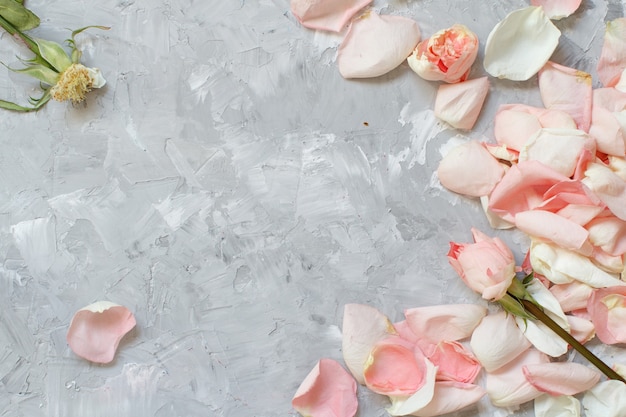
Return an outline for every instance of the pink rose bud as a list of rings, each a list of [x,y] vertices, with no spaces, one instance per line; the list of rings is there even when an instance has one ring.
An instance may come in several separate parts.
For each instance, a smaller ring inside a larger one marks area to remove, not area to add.
[[[477,36],[465,26],[460,24],[456,24],[451,27],[436,33],[428,39],[419,43],[407,60],[411,69],[423,78],[432,81],[443,81],[449,83],[456,83],[466,80],[477,55],[479,43]]]
[[[512,252],[499,238],[491,238],[475,229],[471,229],[476,243],[470,244],[459,244],[451,242],[448,257],[450,263],[466,284],[475,291],[481,294],[484,299],[493,301],[498,300],[504,296],[515,275],[515,262]]]

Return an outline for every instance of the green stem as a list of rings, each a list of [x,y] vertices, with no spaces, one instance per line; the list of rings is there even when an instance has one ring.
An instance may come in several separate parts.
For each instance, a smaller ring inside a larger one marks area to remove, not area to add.
[[[536,317],[576,350],[610,379],[617,380],[626,383],[626,380],[585,347],[566,331],[555,322],[539,307],[530,301],[522,299],[520,301],[528,312]]]

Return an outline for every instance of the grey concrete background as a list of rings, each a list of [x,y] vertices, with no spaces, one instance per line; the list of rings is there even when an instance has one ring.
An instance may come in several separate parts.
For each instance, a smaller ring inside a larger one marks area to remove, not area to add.
[[[343,305],[351,301],[374,305],[396,321],[407,307],[456,302],[480,302],[457,278],[445,259],[449,240],[469,241],[471,225],[505,238],[521,262],[527,241],[519,232],[491,232],[476,202],[443,191],[433,175],[445,145],[459,133],[436,121],[431,110],[437,85],[421,80],[405,65],[378,79],[351,81],[341,79],[334,61],[341,37],[303,29],[290,13],[288,0],[29,0],[27,5],[43,18],[34,35],[61,42],[71,29],[94,24],[112,26],[110,31],[91,30],[78,38],[85,65],[100,67],[109,84],[91,94],[83,106],[52,102],[37,114],[0,113],[0,416],[259,416],[294,416],[289,401],[303,378],[321,356],[341,360],[340,331]],[[409,16],[418,21],[424,37],[455,23],[464,23],[480,36],[481,52],[470,77],[482,76],[482,50],[488,33],[508,12],[527,5],[526,1],[481,2],[466,0],[376,0],[373,7],[382,13]],[[138,326],[125,338],[112,365],[93,365],[73,355],[64,339],[74,311],[98,299],[128,306],[136,315]],[[606,21],[624,15],[624,3],[613,0],[585,0],[577,14],[557,24],[563,33],[554,61],[594,73]],[[523,83],[494,80],[480,120],[469,138],[491,140],[492,121],[497,105],[514,101],[540,105],[535,78]],[[0,97],[23,102],[37,84],[1,68]],[[385,416],[385,399],[361,389],[359,417]],[[17,56],[26,52],[5,33],[0,34],[0,60],[18,66]],[[458,416],[502,416],[485,401]],[[533,410],[526,406],[516,415],[531,416]]]

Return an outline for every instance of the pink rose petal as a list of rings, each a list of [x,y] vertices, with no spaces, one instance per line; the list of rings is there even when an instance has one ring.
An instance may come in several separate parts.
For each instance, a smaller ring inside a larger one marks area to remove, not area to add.
[[[303,381],[292,399],[292,405],[302,416],[321,417],[353,417],[356,413],[358,405],[356,396],[357,386],[356,382],[344,369],[339,363],[331,359],[321,359]]]
[[[372,0],[291,0],[291,9],[293,13],[303,26],[312,29],[340,32],[357,12],[372,2]]]
[[[598,337],[602,342],[607,344],[626,343],[626,287],[618,286],[620,287],[613,287],[603,288],[595,290],[589,299],[587,309],[591,317],[591,319],[596,329],[596,333]]]
[[[405,310],[406,321],[413,333],[422,339],[435,343],[445,340],[450,341],[460,340],[469,337],[482,318],[486,313],[486,308],[478,305],[468,304],[452,304],[413,308]]]
[[[581,181],[592,190],[606,205],[616,217],[622,220],[626,220],[626,186],[626,182],[617,175],[608,167],[599,163],[594,163],[589,165],[585,173],[585,178]]]
[[[84,307],[75,314],[71,322],[67,335],[67,342],[74,353],[83,358],[96,363],[109,363],[114,359],[115,353],[121,339],[136,325],[136,321],[132,313],[125,307],[104,301],[100,301]]]
[[[568,17],[576,11],[580,5],[582,0],[531,0],[531,5],[536,6],[542,6],[546,14],[550,19],[555,20],[559,20],[563,18]]]
[[[395,334],[395,330],[392,324],[387,317],[374,307],[360,304],[346,304],[344,307],[344,313],[342,331],[342,350],[345,363],[348,368],[356,380],[361,384],[365,384],[363,373],[366,362],[374,345],[391,334]]]
[[[455,381],[465,383],[473,383],[481,369],[481,365],[471,352],[458,342],[452,341],[442,341],[433,345],[429,351],[425,352],[427,357],[434,365],[438,367],[437,378],[438,381]]]
[[[387,73],[399,66],[409,55],[420,39],[420,30],[416,21],[400,16],[380,15],[370,11],[354,20],[338,51],[337,61],[340,73],[345,78],[363,78],[376,77]]]
[[[469,141],[452,149],[442,160],[439,165],[437,172],[440,181],[442,185],[451,191],[468,196],[477,197],[488,195],[500,180],[504,174],[504,168],[486,149],[480,142],[474,141]]]
[[[578,70],[554,63],[549,61],[539,72],[538,76],[540,93],[544,105],[547,109],[560,110],[570,114],[576,122],[578,129],[588,132],[591,121],[592,97],[592,82],[590,74]]]
[[[557,284],[550,287],[550,291],[558,301],[563,311],[567,313],[578,309],[586,308],[588,299],[591,295],[593,291],[593,288],[586,284],[576,281],[566,284]]]
[[[579,342],[583,344],[587,342],[592,339],[595,335],[595,327],[591,321],[584,318],[572,315],[566,315],[567,319],[570,326],[570,334]]]
[[[592,251],[592,247],[588,240],[589,236],[589,232],[583,227],[570,220],[548,211],[540,210],[530,210],[522,212],[516,214],[515,221],[517,228],[531,236],[551,241],[564,248],[573,250],[586,255],[590,255]]]
[[[623,70],[626,68],[626,18],[619,18],[606,23],[606,27],[603,45],[597,68],[598,76],[605,87],[612,87],[616,85],[619,80]]]
[[[585,226],[589,232],[589,238],[592,244],[599,247],[608,254],[616,256],[620,256],[626,253],[626,221],[613,216],[608,216],[595,219],[586,224]]]
[[[495,117],[494,135],[497,142],[517,151],[521,151],[528,139],[542,127],[537,116],[524,111],[509,108],[505,106],[501,106]]]
[[[553,363],[533,364],[528,364],[523,367],[523,372],[527,380],[538,390],[553,395],[574,395],[587,390],[594,386],[600,380],[601,373],[581,364],[570,362],[551,362]]]
[[[474,404],[485,395],[485,390],[481,387],[476,385],[456,382],[452,381],[435,382],[435,389],[433,399],[424,407],[411,415],[421,417],[432,417],[452,413]]]
[[[486,97],[489,90],[489,83],[488,76],[476,79],[452,84],[443,84],[439,86],[435,102],[434,111],[435,116],[458,129],[472,129],[479,115]]]

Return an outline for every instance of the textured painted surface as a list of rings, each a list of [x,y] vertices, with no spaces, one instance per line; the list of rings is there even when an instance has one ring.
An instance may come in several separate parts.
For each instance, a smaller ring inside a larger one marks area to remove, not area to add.
[[[477,204],[442,190],[433,175],[443,147],[458,134],[435,121],[431,111],[436,85],[419,79],[405,64],[389,74],[374,80],[348,81],[341,78],[334,63],[339,37],[303,29],[291,14],[287,0],[101,0],[30,0],[29,6],[44,19],[35,33],[59,41],[69,36],[65,29],[92,24],[111,25],[110,32],[90,31],[78,38],[87,65],[100,67],[109,83],[80,106],[51,103],[38,114],[0,113],[0,416],[294,416],[289,402],[298,385],[320,357],[340,358],[340,325],[345,302],[369,303],[397,320],[405,308],[430,304],[479,301],[457,278],[445,259],[449,240],[468,241],[470,225],[490,232]],[[127,305],[137,315],[137,328],[123,340],[114,363],[99,367],[74,356],[64,340],[72,313],[98,299]],[[386,0],[373,3],[379,11],[416,18],[425,36],[459,21],[476,31],[483,44],[492,26],[510,11],[528,4],[524,1]],[[606,20],[624,15],[624,4],[613,0],[584,0],[580,12],[557,24],[564,33],[555,61],[594,73]],[[471,138],[492,138],[491,120],[498,104],[510,102],[540,103],[535,78],[523,83],[492,80],[492,91]],[[3,98],[23,100],[34,84],[1,68],[0,93]],[[360,417],[386,416],[384,399],[361,389]],[[25,52],[5,34],[1,34],[0,60],[18,65],[15,55]],[[500,231],[520,260],[527,242],[521,234]],[[501,416],[483,401],[462,416]],[[485,74],[480,64],[475,64],[471,77]],[[518,415],[533,415],[527,406]]]

